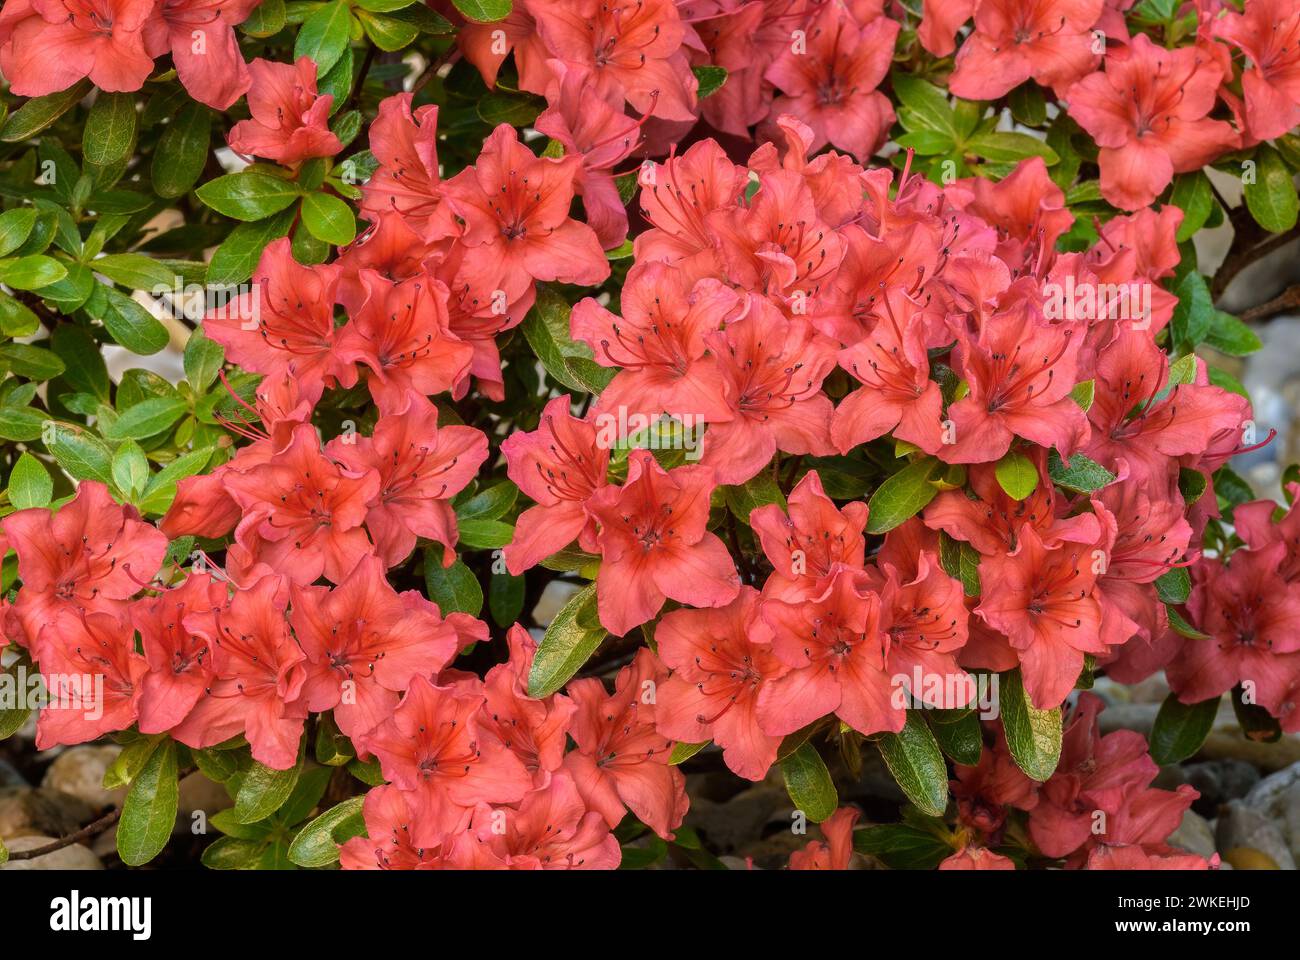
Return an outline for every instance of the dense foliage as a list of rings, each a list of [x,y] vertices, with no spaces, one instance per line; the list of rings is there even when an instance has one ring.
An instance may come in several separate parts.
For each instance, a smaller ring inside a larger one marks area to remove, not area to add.
[[[688,819],[687,772],[711,760],[745,781],[783,775],[795,829],[823,825],[791,868],[845,867],[854,848],[896,868],[1212,867],[1165,842],[1196,794],[1152,787],[1158,768],[1196,752],[1225,693],[1258,740],[1300,730],[1300,513],[1256,499],[1229,461],[1269,439],[1241,386],[1213,360],[1259,349],[1254,332],[1214,303],[1240,269],[1298,234],[1300,10],[1291,0],[795,0],[178,0],[7,0],[0,15],[0,70],[8,86],[0,144],[0,353],[6,690],[0,738],[35,718],[38,750],[108,738],[122,745],[105,786],[129,786],[116,837],[125,864],[148,863],[172,837],[179,779],[195,769],[231,792],[202,860],[209,867],[569,868],[721,863]],[[1151,735],[1098,731],[1094,676],[1133,684],[1163,669],[1173,691]],[[865,826],[836,791],[877,749],[909,801],[895,822]],[[1235,239],[1217,273],[1200,271],[1193,237],[1227,220]],[[1243,203],[1223,199],[1220,174],[1241,180]]]

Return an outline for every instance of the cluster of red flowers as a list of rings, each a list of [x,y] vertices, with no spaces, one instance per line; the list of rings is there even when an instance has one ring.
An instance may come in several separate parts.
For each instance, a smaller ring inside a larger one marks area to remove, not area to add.
[[[977,767],[957,765],[954,785],[959,821],[968,844],[942,864],[939,869],[1014,869],[1012,861],[988,849],[999,844],[1006,831],[1009,810],[1027,811],[1029,836],[1043,855],[1064,860],[1068,869],[1202,869],[1219,864],[1217,853],[1210,860],[1169,847],[1166,842],[1198,794],[1187,784],[1170,791],[1150,786],[1159,769],[1150,757],[1142,735],[1121,729],[1100,737],[1097,716],[1103,706],[1098,696],[1082,692],[1064,731],[1061,759],[1055,774],[1043,785],[1028,778],[1014,763],[1000,734],[992,748],[985,749]]]
[[[976,177],[940,187],[911,173],[863,167],[894,121],[880,83],[899,27],[878,2],[598,0],[517,0],[509,19],[462,29],[460,47],[490,83],[511,51],[521,87],[549,101],[535,125],[565,149],[539,158],[506,123],[494,129],[475,165],[443,181],[436,150],[437,110],[401,93],[382,102],[368,139],[378,165],[360,204],[370,227],[330,264],[300,266],[284,238],[266,247],[249,290],[203,322],[229,362],[264,379],[229,427],[250,442],[210,474],[185,480],[158,530],[90,481],[61,510],[20,510],[2,524],[23,581],[4,628],[49,675],[104,677],[104,712],[44,710],[37,745],[81,742],[134,725],[200,749],[243,735],[262,764],[292,767],[308,714],[330,711],[361,757],[377,757],[387,782],[364,801],[369,836],[345,845],[345,867],[616,866],[621,855],[612,831],[628,810],[663,838],[680,826],[689,804],[672,745],[713,740],[738,777],[765,777],[785,736],[831,715],[863,736],[902,730],[908,706],[967,707],[915,679],[1019,668],[1034,707],[1061,706],[1090,662],[1129,682],[1163,667],[1187,703],[1251,681],[1263,706],[1294,730],[1300,678],[1300,570],[1294,509],[1275,525],[1269,503],[1236,509],[1243,548],[1224,561],[1199,559],[1200,535],[1217,510],[1212,473],[1248,443],[1249,401],[1213,385],[1194,356],[1173,364],[1157,342],[1178,301],[1159,285],[1176,272],[1179,209],[1147,207],[1178,170],[1192,170],[1300,111],[1291,76],[1300,14],[1264,31],[1268,0],[1215,20],[1190,48],[1159,50],[1101,1],[927,3],[922,41],[941,54],[972,11],[976,26],[955,60],[954,93],[989,100],[1030,77],[1057,90],[1099,145],[1103,194],[1134,213],[1105,222],[1091,250],[1057,252],[1074,219],[1041,158],[1023,162],[1000,183]],[[458,534],[451,502],[489,458],[489,438],[471,426],[440,426],[432,395],[505,397],[497,336],[524,320],[540,280],[594,286],[611,275],[605,254],[629,233],[612,170],[648,138],[670,136],[701,113],[716,129],[769,137],[741,167],[711,138],[639,170],[642,231],[616,307],[589,297],[572,308],[571,333],[613,377],[581,418],[567,395],[550,400],[535,432],[515,431],[501,446],[511,480],[536,503],[520,515],[504,559],[516,575],[574,543],[601,559],[596,580],[599,621],[618,637],[659,618],[652,637],[608,689],[590,677],[539,700],[526,692],[537,643],[518,625],[509,632],[510,658],[480,678],[452,665],[488,626],[391,586],[385,575],[428,539],[453,563]],[[1095,868],[1179,863],[1164,842],[1191,798],[1149,788],[1155,768],[1136,734],[1096,735],[1096,702],[1082,697],[1057,775],[1037,786],[996,745],[957,776],[961,819],[973,840],[947,867],[1008,865],[993,852],[1007,806],[1024,810],[1041,852]],[[63,0],[14,0],[0,17],[0,64],[18,94],[48,93],[87,74],[105,90],[138,87],[169,29],[189,29],[183,4],[104,0],[112,31]],[[761,581],[709,527],[715,491],[759,478],[776,457],[846,457],[883,438],[942,490],[868,553],[868,506],[832,500],[817,469],[805,470],[787,498],[751,512],[753,541],[772,569]],[[247,91],[251,116],[230,133],[233,149],[290,166],[340,152],[312,61],[242,64],[224,76],[179,74],[198,99],[224,106]],[[617,484],[603,422],[667,416],[704,425],[700,462],[667,467],[648,450],[632,450]],[[380,415],[369,437],[348,432],[323,442],[311,418],[323,395],[364,382]],[[1053,315],[1050,289],[1145,289],[1150,305],[1135,315],[1103,301],[1081,315]],[[223,566],[159,575],[171,537],[229,538]],[[1189,611],[1199,639],[1175,633],[1154,581],[1196,561]],[[843,812],[795,866],[845,861],[855,813]],[[717,97],[697,102],[694,65],[725,65],[729,80]],[[1242,106],[1225,89],[1233,65],[1221,38],[1250,53]],[[976,589],[944,564],[945,543],[972,555]],[[1077,454],[1095,471],[1087,484],[1056,485]],[[1236,109],[1243,133],[1207,116],[1221,95]],[[1103,70],[1090,45],[1095,27],[1111,37]],[[1179,481],[1192,474],[1205,492],[1188,504]],[[51,80],[50,46],[74,49]],[[249,5],[224,4],[221,22],[239,23]],[[1007,464],[1021,473],[1019,495],[1008,492]],[[1111,819],[1099,845],[1092,817]]]

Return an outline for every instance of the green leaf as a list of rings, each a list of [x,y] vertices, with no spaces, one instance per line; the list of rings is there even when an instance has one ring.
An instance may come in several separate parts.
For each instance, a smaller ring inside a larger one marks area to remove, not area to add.
[[[1213,726],[1222,696],[1217,696],[1195,704],[1185,705],[1172,692],[1162,704],[1154,722],[1150,738],[1150,753],[1153,760],[1161,766],[1176,764],[1194,755],[1201,747]]]
[[[1037,469],[1029,457],[1018,451],[1012,450],[1002,457],[995,466],[995,475],[1000,486],[1005,493],[1014,500],[1023,501],[1033,493],[1037,486],[1039,478]]]
[[[107,768],[102,781],[103,790],[114,790],[132,783],[153,755],[160,741],[165,735],[160,734],[149,736],[142,736],[125,745],[119,754]]]
[[[30,140],[51,125],[69,109],[86,96],[92,87],[90,80],[81,80],[66,90],[29,100],[11,114],[0,129],[0,141],[14,143]]]
[[[258,38],[266,38],[278,33],[286,24],[286,8],[284,0],[263,0],[260,4],[253,8],[248,18],[238,28],[246,34]]]
[[[168,124],[160,139],[152,160],[151,177],[154,190],[161,197],[169,199],[183,196],[197,183],[207,162],[210,140],[212,112],[200,103],[187,103]]]
[[[302,24],[294,45],[294,60],[307,56],[317,64],[318,77],[323,77],[340,59],[348,48],[351,25],[351,10],[346,0],[332,0],[317,8]]]
[[[796,810],[802,812],[809,820],[820,823],[829,818],[837,809],[839,802],[837,792],[825,763],[813,745],[805,741],[799,748],[780,761],[780,768],[788,794]]]
[[[9,500],[16,510],[49,506],[53,493],[53,482],[45,466],[30,453],[23,452],[14,466],[9,478],[8,495]]]
[[[16,343],[7,343],[0,346],[0,361],[14,373],[32,380],[39,381],[49,380],[62,374],[66,367],[58,355],[42,347]]]
[[[176,744],[169,737],[160,742],[136,775],[125,800],[116,833],[117,850],[123,862],[129,866],[139,866],[153,859],[166,845],[175,824],[178,805],[178,778]]]
[[[1205,342],[1219,352],[1232,356],[1244,356],[1262,349],[1262,341],[1252,329],[1235,316],[1220,310],[1215,310],[1211,327]]]
[[[999,700],[1004,731],[1012,757],[1023,772],[1035,781],[1044,782],[1050,778],[1059,761],[1062,743],[1062,719],[1059,707],[1042,711],[1031,704],[1023,685],[1019,668],[1000,675],[1000,693]]]
[[[71,424],[60,423],[54,431],[52,439],[47,445],[50,452],[62,468],[76,480],[95,479],[107,484],[111,483],[111,471],[112,451],[99,437],[87,429]]]
[[[1210,181],[1202,170],[1178,175],[1174,180],[1170,202],[1182,210],[1185,216],[1176,233],[1176,241],[1181,243],[1190,239],[1208,220],[1215,201]]]
[[[1026,81],[1011,91],[1008,98],[1009,105],[1014,119],[1025,126],[1038,127],[1045,123],[1047,118],[1046,103],[1041,89],[1036,82]]]
[[[352,242],[356,235],[356,219],[351,208],[341,199],[334,195],[317,192],[309,194],[302,200],[301,212],[304,224],[311,233],[319,239],[336,246],[344,246]]]
[[[874,534],[884,533],[900,525],[921,511],[938,493],[938,487],[931,483],[931,476],[940,464],[936,457],[925,457],[912,462],[885,480],[870,498],[867,532]]]
[[[473,519],[497,519],[509,511],[515,504],[519,491],[513,482],[506,480],[479,492],[467,501],[456,506],[455,510],[458,522]]]
[[[289,847],[288,856],[293,863],[306,868],[319,868],[328,866],[339,859],[339,845],[333,838],[334,831],[348,820],[361,817],[364,796],[356,796],[348,799],[324,812],[304,826],[297,834]]]
[[[784,509],[786,505],[786,499],[777,483],[768,472],[764,471],[742,485],[724,486],[723,493],[728,507],[737,519],[748,525],[752,511],[762,506],[774,504]]]
[[[137,120],[135,95],[130,93],[108,93],[101,90],[90,110],[83,132],[83,159],[86,164],[104,171],[123,169],[131,154],[135,139]]]
[[[1291,172],[1276,150],[1268,144],[1261,144],[1256,151],[1254,160],[1256,165],[1254,181],[1243,186],[1246,205],[1255,221],[1266,230],[1273,233],[1284,233],[1296,225],[1300,202]]]
[[[955,145],[950,135],[941,131],[922,129],[904,134],[899,136],[896,141],[901,148],[914,150],[919,156],[930,156],[949,153],[954,149]]]
[[[1055,449],[1049,453],[1048,464],[1048,472],[1053,482],[1065,489],[1079,493],[1088,493],[1101,489],[1116,479],[1115,475],[1094,461],[1082,454],[1077,453],[1072,456],[1068,464],[1064,463]]]
[[[204,850],[200,858],[201,863],[208,869],[220,870],[257,869],[267,848],[267,839],[241,839],[228,836],[218,838]]]
[[[513,540],[514,530],[513,526],[496,520],[486,519],[470,519],[458,523],[459,541],[462,545],[474,549],[500,549]]]
[[[0,282],[14,289],[25,290],[37,290],[64,279],[68,273],[67,268],[59,261],[46,255],[31,255],[0,260]]]
[[[1244,687],[1239,683],[1232,691],[1232,703],[1234,712],[1243,733],[1249,741],[1264,743],[1272,743],[1280,740],[1283,732],[1278,721],[1262,706],[1257,703],[1246,703],[1244,696]]]
[[[251,824],[263,820],[281,808],[290,797],[303,770],[304,760],[301,755],[295,765],[286,770],[276,770],[255,761],[245,774],[236,795],[234,817],[241,824]]]
[[[1190,595],[1191,587],[1191,581],[1188,572],[1185,568],[1174,568],[1167,571],[1155,580],[1155,585],[1158,596],[1163,602],[1180,605],[1186,603]]]
[[[724,86],[728,78],[728,72],[724,67],[713,65],[706,66],[694,66],[692,70],[698,82],[697,98],[703,99],[715,93]]]
[[[301,196],[299,188],[293,183],[263,172],[249,170],[215,178],[199,187],[196,192],[201,201],[219,213],[243,221],[259,221],[283,210],[295,202]]]
[[[994,132],[976,136],[965,143],[965,149],[986,160],[1012,162],[1036,156],[1042,157],[1047,166],[1051,166],[1059,162],[1059,156],[1044,141],[1024,133],[1008,132]]]
[[[556,615],[546,630],[536,652],[529,676],[528,695],[533,698],[546,697],[560,689],[586,662],[606,637],[607,631],[600,625],[597,613],[596,585],[592,583],[575,594]]]
[[[514,126],[531,126],[546,106],[545,99],[531,94],[523,93],[509,93],[498,90],[487,94],[479,99],[476,109],[480,119],[492,126],[504,123]]]
[[[1179,301],[1175,308],[1169,329],[1178,352],[1188,352],[1205,339],[1214,324],[1215,310],[1212,298],[1204,277],[1194,269],[1185,275],[1175,291]]]
[[[0,438],[22,442],[30,442],[42,436],[44,425],[50,417],[42,412],[29,407],[0,405]]]
[[[150,469],[144,452],[140,446],[132,440],[127,440],[121,444],[114,454],[111,469],[116,488],[126,499],[133,499],[144,491],[150,476]]]
[[[927,717],[931,731],[944,754],[961,764],[971,766],[978,764],[983,749],[982,729],[977,712],[973,708],[953,711],[929,711]]]
[[[942,816],[947,805],[948,795],[948,777],[946,764],[937,741],[917,710],[908,710],[906,724],[899,733],[884,733],[878,741],[879,750],[890,772],[910,801],[923,812],[931,816]]]
[[[932,870],[954,852],[953,846],[942,837],[933,832],[903,823],[872,826],[854,831],[854,848],[857,852],[874,857],[894,870]]]
[[[386,52],[395,52],[403,49],[414,41],[420,34],[416,26],[394,18],[380,15],[364,10],[355,10],[355,14],[366,34],[377,48]]]
[[[0,213],[0,256],[5,256],[20,248],[31,234],[36,225],[37,213],[33,207],[20,207]]]
[[[1071,398],[1077,403],[1080,408],[1086,412],[1091,408],[1095,398],[1095,380],[1091,379],[1075,385],[1070,394]]]
[[[953,112],[944,91],[923,79],[900,71],[894,71],[891,75],[892,86],[898,98],[923,127],[945,133],[955,139],[957,135]]]
[[[483,593],[477,578],[461,560],[455,560],[451,566],[444,568],[441,562],[443,547],[434,543],[425,551],[424,568],[427,598],[438,605],[443,615],[454,612],[463,612],[477,617],[483,606]]]
[[[512,7],[512,0],[453,0],[456,9],[467,18],[473,21],[481,23],[495,22],[503,19],[511,13]]]
[[[201,327],[194,330],[186,344],[183,356],[183,361],[186,379],[196,393],[206,391],[216,379],[224,360],[224,351],[221,345],[207,338]]]
[[[507,628],[517,621],[522,612],[525,600],[525,576],[513,576],[507,573],[493,573],[489,581],[488,604],[493,621],[503,628]]]
[[[679,765],[694,756],[711,743],[711,740],[698,743],[675,743],[669,757],[668,763],[673,766]]]
[[[207,270],[207,283],[215,285],[232,285],[246,282],[252,274],[265,247],[274,240],[286,236],[295,219],[296,213],[290,209],[261,221],[238,224],[214,253]]]
[[[142,306],[130,297],[113,288],[104,287],[86,303],[86,312],[102,323],[114,341],[137,355],[150,355],[158,352],[168,345],[170,337],[165,327]]]
[[[547,372],[557,381],[570,390],[583,393],[601,393],[612,379],[615,371],[598,365],[590,358],[594,355],[587,346],[573,341],[569,335],[569,318],[572,307],[556,292],[547,286],[539,286],[535,305],[527,314],[521,328],[526,340]]]
[[[115,422],[104,429],[103,434],[107,440],[142,439],[157,435],[172,426],[189,407],[185,399],[160,397],[147,399],[127,409]]]
[[[159,261],[142,254],[132,253],[109,254],[95,260],[90,264],[93,270],[130,289],[149,291],[173,289],[177,279],[176,274]]]

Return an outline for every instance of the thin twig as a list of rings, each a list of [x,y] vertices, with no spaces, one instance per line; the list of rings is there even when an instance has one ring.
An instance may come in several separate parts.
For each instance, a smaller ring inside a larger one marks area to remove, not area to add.
[[[116,808],[75,833],[68,835],[43,846],[23,851],[10,851],[9,860],[14,861],[29,860],[54,852],[95,836],[113,826],[121,816],[121,808]]]
[[[1240,313],[1239,318],[1246,323],[1256,323],[1270,318],[1291,308],[1300,308],[1300,284],[1294,284],[1275,297],[1262,304],[1246,309]]]

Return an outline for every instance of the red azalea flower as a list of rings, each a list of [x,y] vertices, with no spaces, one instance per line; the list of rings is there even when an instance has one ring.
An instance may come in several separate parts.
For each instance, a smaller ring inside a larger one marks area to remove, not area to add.
[[[902,730],[906,717],[902,702],[895,703],[894,688],[887,666],[886,635],[882,632],[880,602],[865,572],[842,566],[835,571],[825,592],[819,597],[794,603],[775,599],[763,602],[760,613],[772,633],[772,652],[792,670],[765,685],[759,696],[758,717],[761,730],[773,736],[783,736],[831,713],[864,735]]]
[[[336,588],[292,585],[290,623],[307,659],[302,696],[311,712],[331,710],[340,730],[351,739],[362,738],[391,715],[412,677],[435,675],[453,659],[465,641],[452,620],[443,621],[436,606],[414,591],[397,594],[385,579],[382,560],[366,556]],[[469,635],[480,640],[488,639],[484,625],[463,614],[452,614]]]
[[[834,452],[828,427],[834,411],[830,400],[821,390],[823,380],[834,368],[834,343],[814,330],[803,317],[788,318],[765,297],[751,295],[745,317],[727,324],[722,331],[707,334],[705,340],[717,361],[725,395],[731,406],[731,418],[711,425],[705,435],[703,463],[714,467],[719,484],[742,484],[759,473],[778,450],[792,454],[830,455]]]
[[[1040,85],[1054,88],[1058,96],[1063,96],[1068,86],[1095,67],[1100,59],[1093,51],[1092,31],[1102,13],[1104,0],[983,0],[974,8],[975,28],[957,55],[949,85],[954,94],[969,100],[995,100],[1031,78]]]
[[[253,276],[255,288],[206,314],[202,328],[209,338],[225,347],[227,361],[275,379],[287,376],[295,380],[302,396],[314,405],[330,382],[347,388],[356,383],[356,368],[339,356],[334,311],[339,274],[338,264],[302,266],[293,258],[289,238],[277,239],[265,247]]]
[[[394,713],[362,741],[365,747],[379,758],[385,778],[408,794],[407,799],[413,815],[413,841],[422,844],[444,831],[461,829],[468,824],[473,808],[480,803],[511,803],[521,800],[531,787],[531,778],[522,764],[482,721],[483,694],[465,684],[438,685],[416,675]]]
[[[174,739],[196,749],[210,747],[243,732],[251,746],[253,759],[280,771],[295,766],[308,706],[300,696],[306,675],[303,664],[306,657],[291,634],[285,613],[288,601],[287,580],[274,574],[260,579],[248,589],[237,589],[228,603],[186,616],[183,627],[206,641],[212,656],[212,675],[205,692],[183,722],[170,731]]]
[[[588,510],[600,524],[598,540],[603,559],[596,582],[601,625],[619,637],[625,635],[630,629],[653,618],[668,597],[692,606],[717,607],[733,601],[740,588],[734,562],[720,538],[707,530],[710,496],[716,484],[712,469],[694,464],[665,471],[647,450],[635,450],[629,455],[627,482],[622,486],[604,486],[588,502]]]
[[[574,305],[569,322],[573,338],[588,343],[601,366],[622,368],[601,394],[596,408],[600,413],[617,418],[619,411],[651,417],[663,414],[698,417],[709,423],[732,417],[716,358],[706,355],[709,334],[740,309],[740,298],[734,290],[711,278],[693,283],[679,270],[662,263],[651,263],[633,268],[621,295],[622,318],[615,315],[588,297]]]
[[[226,479],[228,489],[245,514],[235,532],[236,541],[251,553],[253,558],[288,576],[295,584],[310,584],[323,574],[331,583],[340,583],[372,548],[361,525],[368,518],[368,505],[380,490],[381,478],[376,470],[350,471],[323,453],[314,427],[303,423],[294,429],[292,441],[280,455],[243,473],[230,473]]]
[[[1065,543],[1049,548],[1030,524],[1022,526],[1015,552],[982,558],[980,570],[983,592],[975,612],[984,622],[1007,637],[1019,660],[1029,698],[1041,710],[1058,706],[1073,688],[1083,667],[1085,653],[1106,654],[1110,646],[1125,642],[1129,636],[1103,635],[1103,607],[1094,593],[1099,572],[1094,551],[1084,544]]]
[[[764,597],[789,601],[810,600],[824,593],[839,565],[860,569],[864,562],[865,542],[863,534],[868,516],[867,504],[852,502],[839,509],[826,494],[818,473],[812,469],[795,485],[788,498],[788,517],[777,504],[764,505],[752,511],[749,522],[767,559],[775,568],[762,589]]]
[[[507,867],[514,870],[615,870],[621,862],[621,847],[601,813],[588,809],[569,774],[561,770],[551,775],[547,783],[532,790],[520,802],[517,809],[481,806],[476,812],[474,828],[480,841]]]
[[[628,231],[627,213],[612,171],[641,144],[640,123],[624,114],[622,96],[613,91],[602,92],[590,69],[584,66],[551,59],[549,65],[556,77],[545,90],[549,106],[535,119],[535,128],[564,146],[565,155],[580,155],[583,161],[574,179],[576,193],[582,196],[585,218],[606,250],[616,248],[626,240]]]
[[[443,184],[443,193],[464,223],[465,259],[453,288],[464,282],[478,299],[485,302],[499,300],[498,290],[509,304],[530,290],[534,280],[550,280],[589,286],[599,284],[609,276],[609,263],[592,228],[568,216],[581,159],[571,155],[561,159],[539,158],[520,142],[515,127],[502,123],[489,136],[475,165]]]
[[[929,378],[930,367],[923,324],[916,322],[917,304],[896,288],[883,293],[884,312],[866,338],[838,354],[838,363],[862,385],[837,406],[829,429],[836,448],[845,455],[855,447],[889,433],[932,454],[939,452],[942,394],[938,384]]]
[[[41,630],[63,609],[124,615],[127,601],[148,585],[160,568],[167,549],[167,538],[153,526],[141,521],[134,507],[117,505],[102,482],[88,480],[80,482],[75,497],[56,512],[43,508],[20,510],[3,519],[4,537],[18,555],[18,573],[23,585],[13,609],[23,634],[21,638],[38,661],[44,658]]]
[[[753,587],[743,586],[737,599],[726,606],[709,610],[676,610],[666,615],[655,630],[660,660],[674,672],[660,687],[656,711],[656,729],[666,737],[684,743],[714,742],[723,748],[724,763],[738,776],[754,781],[761,780],[775,761],[781,737],[764,734],[756,721],[757,698],[765,683],[787,671],[768,646],[754,642],[759,595]]]
[[[503,549],[509,571],[516,576],[578,539],[584,550],[597,552],[596,525],[584,506],[596,491],[606,485],[610,448],[597,442],[597,430],[589,420],[574,418],[570,412],[572,401],[567,394],[550,400],[542,412],[537,431],[516,431],[501,443],[501,454],[506,457],[508,477],[537,504],[518,515],[513,540]]]
[[[397,213],[408,227],[426,241],[435,241],[460,233],[450,205],[444,199],[437,152],[437,105],[429,104],[412,111],[412,93],[400,93],[380,102],[377,115],[370,128],[370,148],[380,164],[362,188],[361,212],[376,217],[386,212]]]
[[[48,703],[39,712],[36,735],[36,748],[43,751],[54,746],[89,742],[109,732],[124,730],[137,720],[141,695],[141,681],[148,667],[146,661],[135,651],[133,628],[116,614],[62,609],[42,629],[39,637],[41,673],[47,684]]]
[[[937,456],[949,463],[978,463],[998,460],[1009,450],[1014,437],[1019,436],[1045,447],[1054,447],[1067,459],[1088,438],[1088,420],[1079,405],[1069,395],[1076,382],[1077,357],[1081,340],[1072,329],[1041,324],[1028,315],[1009,312],[990,317],[976,337],[959,331],[958,352],[960,368],[970,387],[969,394],[953,403],[947,412],[952,427]]]
[[[1227,122],[1209,119],[1223,75],[1219,63],[1204,59],[1195,46],[1168,50],[1158,47],[1143,33],[1134,36],[1124,56],[1108,55],[1104,71],[1091,74],[1071,86],[1066,95],[1071,116],[1094,138],[1100,148],[1101,188],[1104,197],[1114,205],[1129,211],[1150,205],[1176,174],[1196,170],[1238,145],[1240,137]]]
[[[9,0],[0,14],[0,71],[9,82],[12,94],[28,97],[45,96],[68,88],[85,77],[106,93],[139,91],[154,66],[144,47],[144,30],[155,9],[155,0]]]
[[[529,676],[538,645],[526,629],[516,623],[506,632],[510,659],[491,668],[484,679],[485,707],[483,720],[520,760],[539,786],[545,783],[549,775],[559,770],[565,753],[568,730],[576,707],[568,697],[558,693],[539,699],[529,697],[527,690]]]
[[[131,623],[139,633],[148,670],[142,681],[139,726],[141,734],[154,734],[168,731],[182,722],[211,685],[213,677],[213,656],[207,639],[188,628],[185,621],[192,615],[207,613],[227,603],[228,587],[207,574],[191,574],[179,585],[152,597],[145,597],[132,604],[130,611]]]
[[[1212,23],[1213,34],[1238,48],[1249,60],[1241,76],[1246,124],[1252,141],[1273,140],[1300,125],[1300,12],[1289,0],[1248,0],[1243,15],[1230,8]]]
[[[147,54],[153,58],[170,53],[180,82],[194,99],[217,110],[225,111],[250,89],[252,77],[240,51],[234,28],[245,21],[259,4],[259,0],[160,0],[155,17],[146,24],[144,37]]]
[[[1289,701],[1300,658],[1282,655],[1300,653],[1300,591],[1290,588],[1279,573],[1286,555],[1285,544],[1278,541],[1260,550],[1248,549],[1234,551],[1226,564],[1216,559],[1204,559],[1193,568],[1193,589],[1187,606],[1193,622],[1208,638],[1182,641],[1181,649],[1167,668],[1170,684],[1184,703],[1196,703],[1221,694],[1246,680],[1252,684],[1255,701],[1279,716],[1283,705]]]
[[[344,466],[350,476],[375,477],[375,483],[347,501],[349,520],[360,507],[366,529],[374,540],[376,553],[390,567],[405,559],[422,536],[444,545],[443,566],[449,566],[455,561],[456,520],[449,501],[471,481],[488,454],[486,435],[474,428],[458,425],[438,428],[438,409],[422,395],[408,391],[405,413],[380,417],[370,438],[343,435],[330,441],[326,452]]]
[[[865,162],[882,144],[895,117],[890,101],[876,90],[889,69],[900,23],[883,15],[862,26],[841,6],[826,3],[807,27],[804,49],[797,49],[792,41],[765,72],[764,78],[785,94],[776,98],[772,108],[773,114],[793,113],[814,131],[813,149],[818,149],[828,142]]]
[[[243,156],[259,156],[292,168],[307,159],[333,156],[342,150],[342,144],[327,124],[333,100],[332,94],[317,94],[317,66],[305,55],[292,64],[256,59],[247,67],[252,79],[247,101],[252,118],[235,124],[227,137],[230,148]]]
[[[394,284],[373,270],[363,269],[359,280],[367,295],[364,305],[354,313],[338,339],[336,350],[341,363],[360,363],[369,368],[368,388],[382,416],[404,413],[410,393],[430,395],[446,392],[469,372],[473,349],[450,333],[447,309],[448,290],[428,271]]]
[[[820,825],[825,841],[812,841],[803,849],[791,854],[789,864],[790,870],[847,870],[853,854],[853,828],[862,814],[856,807],[841,807]]]
[[[564,769],[571,775],[587,808],[600,812],[611,829],[620,823],[626,808],[664,839],[671,840],[689,808],[683,773],[668,763],[673,743],[655,730],[657,689],[666,678],[661,664],[648,648],[641,647],[632,663],[617,674],[614,694],[608,694],[600,680],[591,677],[570,682],[566,690],[577,706],[569,732],[577,747],[565,756]]]
[[[1207,450],[1212,437],[1221,431],[1239,431],[1249,416],[1248,400],[1209,384],[1203,361],[1194,358],[1197,372],[1193,381],[1171,385],[1168,357],[1154,343],[1147,331],[1124,329],[1098,358],[1093,403],[1086,415],[1093,426],[1084,453],[1114,472],[1122,459],[1127,464],[1134,483],[1160,483],[1173,469],[1174,458]]]
[[[685,32],[673,0],[551,0],[529,6],[544,42],[557,58],[589,67],[599,83],[612,84],[638,112],[670,120],[695,120],[697,82],[681,49]]]

